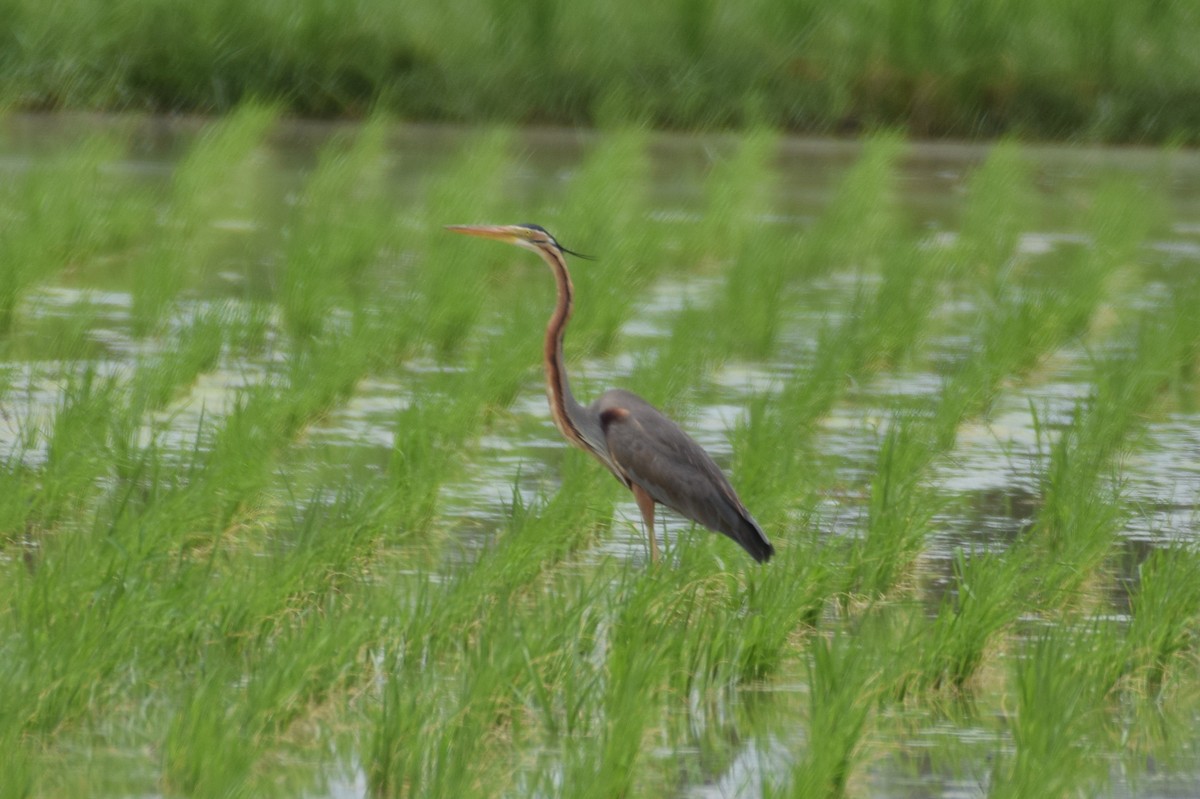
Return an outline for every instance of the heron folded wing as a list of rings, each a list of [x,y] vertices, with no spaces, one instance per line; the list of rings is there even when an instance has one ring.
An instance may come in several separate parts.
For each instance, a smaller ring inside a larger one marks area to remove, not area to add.
[[[706,452],[676,424],[648,403],[627,392],[608,392],[626,396],[615,397],[621,402],[604,408],[600,414],[610,458],[632,481],[643,487],[656,501],[709,528],[738,539],[734,531],[740,531],[748,514],[720,469]]]

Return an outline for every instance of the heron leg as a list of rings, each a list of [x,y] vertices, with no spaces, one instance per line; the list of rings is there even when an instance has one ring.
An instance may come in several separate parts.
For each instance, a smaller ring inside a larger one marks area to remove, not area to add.
[[[660,559],[654,526],[655,502],[648,492],[635,483],[632,488],[636,500],[644,520],[649,541],[651,558],[652,563],[657,563]]]

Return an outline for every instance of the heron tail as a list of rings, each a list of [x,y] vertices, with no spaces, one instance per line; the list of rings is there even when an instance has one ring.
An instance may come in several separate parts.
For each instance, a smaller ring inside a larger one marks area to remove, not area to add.
[[[756,521],[747,514],[740,514],[739,523],[730,537],[751,555],[758,563],[766,563],[774,554],[774,548]]]

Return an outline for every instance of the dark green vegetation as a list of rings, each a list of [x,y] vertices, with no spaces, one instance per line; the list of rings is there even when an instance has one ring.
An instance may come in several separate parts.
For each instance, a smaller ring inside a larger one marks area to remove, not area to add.
[[[24,108],[223,112],[248,99],[276,103],[298,116],[363,116],[376,109],[410,120],[607,125],[632,119],[658,127],[710,130],[767,125],[787,130],[825,133],[897,127],[917,136],[992,137],[1008,132],[1043,138],[1197,143],[1200,138],[1200,16],[1185,0],[1134,3],[1117,0],[842,0],[679,0],[652,4],[633,0],[360,0],[354,3],[216,0],[65,0],[48,13],[42,0],[1,0],[0,5],[0,100]]]
[[[299,147],[273,108],[248,107],[168,146],[169,162],[132,128],[91,135],[32,135],[25,119],[4,124],[13,147],[35,155],[5,160],[0,233],[0,796],[248,796],[349,795],[473,797],[689,795],[714,783],[724,796],[867,797],[883,784],[912,796],[1068,797],[1136,792],[1156,781],[1195,787],[1200,727],[1200,552],[1196,545],[1200,269],[1193,159],[1177,153],[1150,157],[1141,171],[1078,167],[1064,150],[1036,155],[1008,143],[958,159],[886,136],[852,149],[792,142],[762,127],[734,140],[676,141],[625,128],[579,143],[492,129],[433,144],[381,117]],[[567,451],[548,420],[537,359],[554,288],[543,263],[527,252],[443,234],[442,223],[530,221],[602,260],[574,267],[579,308],[566,342],[581,397],[620,384],[659,402],[715,452],[778,547],[777,559],[759,568],[729,541],[669,519],[667,564],[649,566],[630,496],[585,454]]]

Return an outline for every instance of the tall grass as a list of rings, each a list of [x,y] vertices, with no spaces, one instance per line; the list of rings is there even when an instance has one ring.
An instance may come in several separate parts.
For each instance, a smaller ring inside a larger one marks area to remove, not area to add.
[[[77,0],[65,15],[43,15],[31,0],[9,0],[0,29],[0,95],[25,108],[106,108],[166,111],[225,111],[250,98],[279,102],[301,115],[364,115],[379,106],[408,118],[488,122],[608,123],[615,114],[668,127],[756,126],[812,131],[905,127],[915,135],[994,136],[1005,131],[1072,139],[1194,141],[1198,123],[1192,99],[1197,23],[1185,4],[1132,9],[1116,0],[952,4],[943,2],[880,8],[868,0],[841,3],[834,10],[812,0],[673,3],[652,7],[631,3],[487,0],[458,0],[452,4],[363,2],[344,14],[321,4],[260,3],[245,7],[229,1],[198,6],[171,0],[107,3]]]

